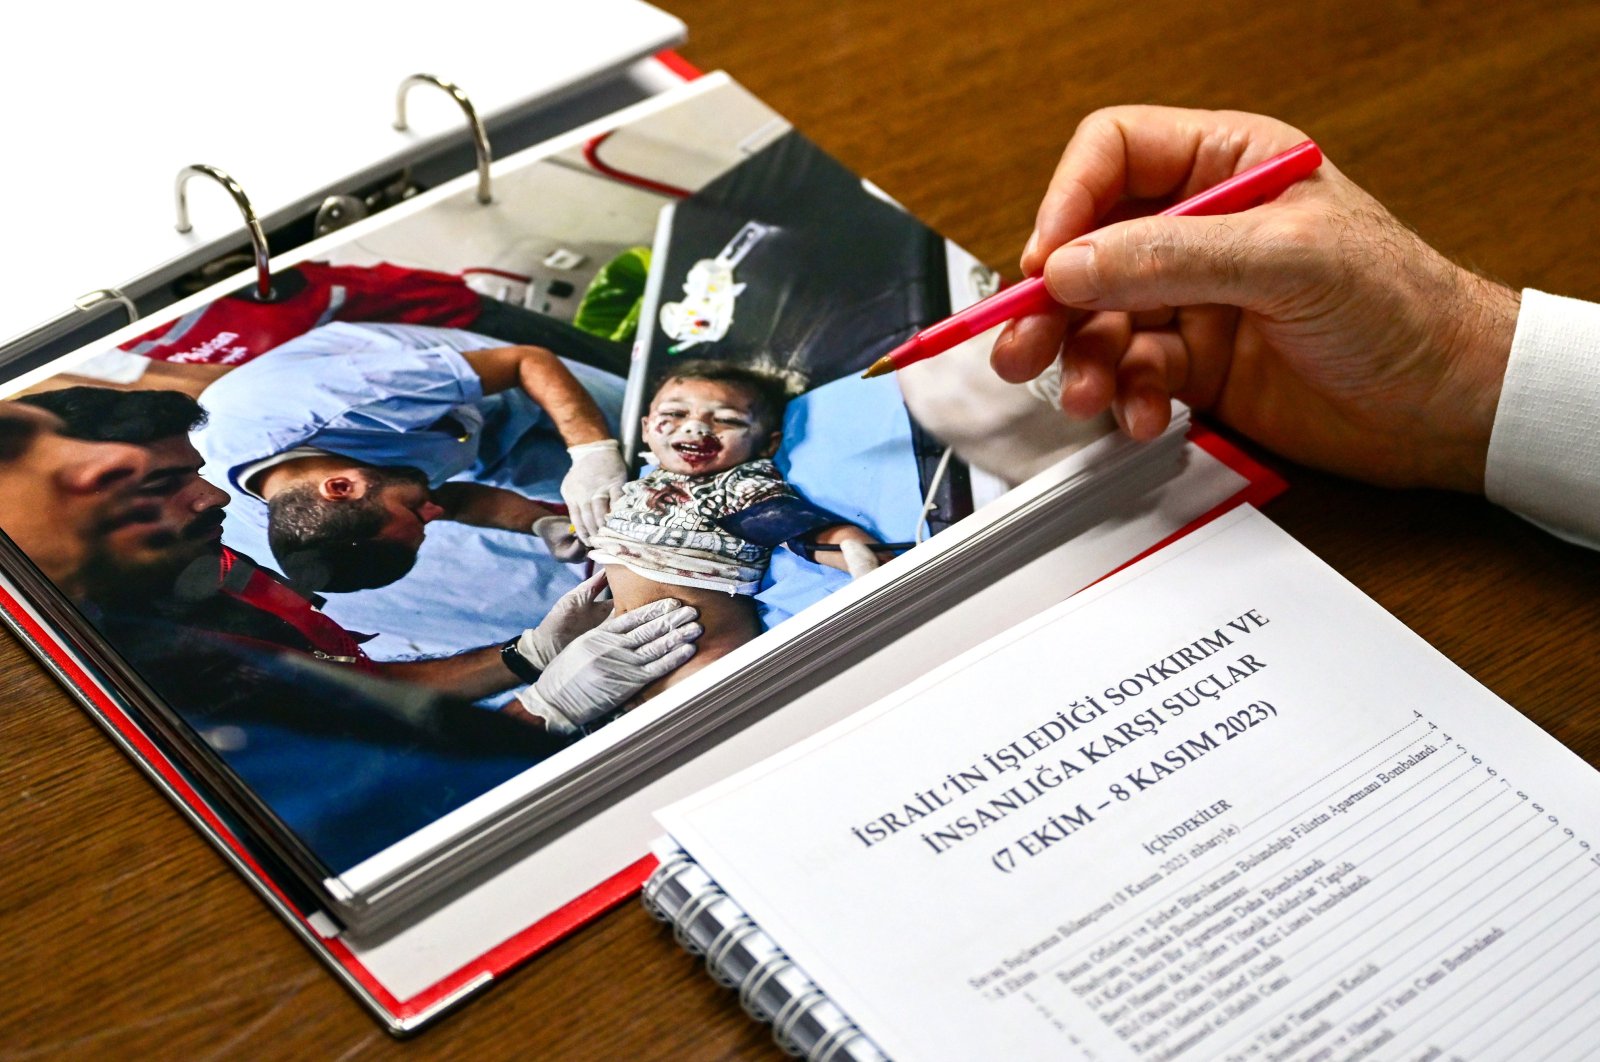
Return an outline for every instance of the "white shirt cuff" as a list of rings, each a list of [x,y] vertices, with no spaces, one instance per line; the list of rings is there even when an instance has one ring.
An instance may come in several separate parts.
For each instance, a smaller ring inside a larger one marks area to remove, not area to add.
[[[1485,477],[1486,497],[1569,541],[1600,549],[1600,305],[1529,290],[1523,292],[1520,312],[1490,440]]]

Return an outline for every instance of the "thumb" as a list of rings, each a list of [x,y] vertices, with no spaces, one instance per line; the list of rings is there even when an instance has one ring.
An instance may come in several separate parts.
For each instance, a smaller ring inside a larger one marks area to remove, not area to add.
[[[1216,217],[1148,217],[1101,228],[1055,250],[1046,261],[1043,277],[1053,299],[1065,305],[1094,310],[1136,311],[1205,304],[1223,304],[1255,309],[1306,274],[1305,240],[1283,238],[1292,231],[1269,208]]]
[[[593,575],[581,582],[572,590],[567,595],[575,605],[587,605],[595,603],[599,595],[605,588],[607,584],[605,571],[603,567]]]

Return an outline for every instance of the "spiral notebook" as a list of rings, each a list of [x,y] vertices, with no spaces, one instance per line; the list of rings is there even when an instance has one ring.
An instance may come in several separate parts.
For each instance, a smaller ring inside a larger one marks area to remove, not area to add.
[[[814,1060],[1022,1058],[1141,1059],[1592,1058],[1600,987],[1600,774],[1450,663],[1252,508],[1218,520],[794,748],[658,814],[667,831],[644,901],[787,1048]]]

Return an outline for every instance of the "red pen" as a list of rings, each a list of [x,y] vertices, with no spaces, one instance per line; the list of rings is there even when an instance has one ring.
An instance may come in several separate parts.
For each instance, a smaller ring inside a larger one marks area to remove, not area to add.
[[[864,371],[863,378],[879,376],[935,356],[1007,320],[1055,307],[1042,278],[1033,276],[959,312],[949,318],[919,332]],[[1277,196],[1292,185],[1313,173],[1323,160],[1320,150],[1313,141],[1307,140],[1159,213],[1163,216],[1199,216],[1237,213]]]

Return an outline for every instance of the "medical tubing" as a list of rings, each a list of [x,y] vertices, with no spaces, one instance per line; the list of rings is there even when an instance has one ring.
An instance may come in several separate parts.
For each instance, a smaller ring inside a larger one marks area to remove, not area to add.
[[[927,526],[927,517],[936,505],[934,497],[947,471],[953,451],[953,447],[947,447],[944,451],[931,479],[923,500],[923,505],[918,518],[914,541],[919,544],[926,540]]]

